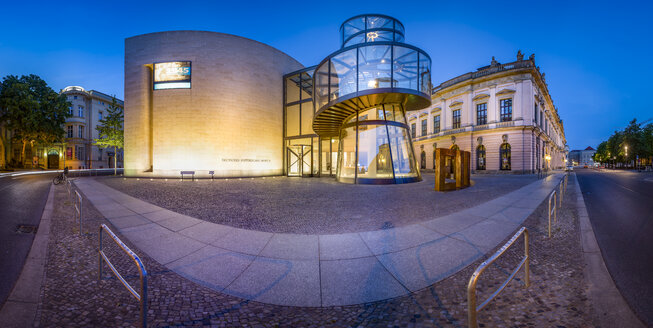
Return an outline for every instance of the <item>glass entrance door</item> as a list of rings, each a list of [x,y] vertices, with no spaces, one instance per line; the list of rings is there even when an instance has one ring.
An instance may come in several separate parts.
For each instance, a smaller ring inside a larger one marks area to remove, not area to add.
[[[295,145],[287,147],[287,176],[292,177],[302,177],[311,175],[311,156],[312,146],[306,145]]]

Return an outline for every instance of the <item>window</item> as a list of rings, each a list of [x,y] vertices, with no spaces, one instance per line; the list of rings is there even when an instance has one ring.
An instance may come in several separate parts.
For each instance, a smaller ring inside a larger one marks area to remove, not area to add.
[[[426,136],[427,134],[427,119],[423,119],[421,122],[421,134],[422,136]]]
[[[483,103],[481,104],[477,104],[477,125],[482,125],[487,124],[487,103]]]
[[[101,120],[103,119],[103,112],[101,111],[99,111],[98,119]]]
[[[103,153],[103,149],[99,148],[98,151],[98,161],[102,161]]]
[[[73,107],[71,106],[69,106],[68,111],[69,115],[72,116],[73,114]]]
[[[84,160],[84,147],[82,146],[77,146],[76,149],[75,155],[75,159],[80,160]]]
[[[544,121],[543,117],[543,113],[544,112],[540,111],[540,121],[539,123],[541,128],[543,125],[543,119]]]
[[[440,115],[435,115],[434,118],[433,133],[439,133],[440,131]]]
[[[538,119],[538,106],[536,102],[534,105],[534,121],[537,125]]]
[[[77,99],[78,97],[77,96],[73,96],[73,99]]]
[[[453,128],[456,129],[461,127],[461,110],[459,109],[455,110],[454,109],[452,113],[453,121]]]
[[[486,168],[486,151],[484,146],[483,145],[479,145],[476,152],[477,162],[476,169],[479,170],[485,170]]]
[[[412,138],[416,138],[416,123],[412,123],[411,126],[411,136]]]
[[[67,128],[67,138],[72,138],[73,136],[73,127],[72,125],[68,125]]]
[[[501,100],[500,101],[500,118],[501,122],[511,121],[512,119],[512,99],[503,99]]]
[[[67,147],[66,150],[66,159],[68,160],[72,160],[72,147]]]
[[[500,147],[500,169],[503,170],[511,170],[511,148],[510,144],[506,143],[503,143]]]
[[[78,125],[78,138],[83,138],[83,131],[84,127],[80,125],[79,127]]]
[[[84,107],[82,106],[78,106],[78,117],[84,117]]]

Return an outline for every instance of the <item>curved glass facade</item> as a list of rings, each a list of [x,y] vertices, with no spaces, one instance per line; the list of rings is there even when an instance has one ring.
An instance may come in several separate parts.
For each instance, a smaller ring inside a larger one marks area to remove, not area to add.
[[[423,50],[404,43],[404,27],[397,19],[383,15],[361,15],[349,19],[340,27],[342,48],[331,54],[317,66],[314,76],[314,99],[316,111],[313,121],[313,131],[321,137],[338,137],[337,180],[342,182],[374,184],[401,183],[420,181],[421,177],[416,163],[405,115],[406,111],[427,108],[431,102],[431,59]]]
[[[402,183],[420,181],[420,174],[415,165],[413,150],[410,143],[410,137],[405,120],[405,113],[401,105],[384,105],[361,111],[347,119],[340,132],[340,138],[339,160],[337,174],[337,180],[341,182],[372,184]]]
[[[424,97],[430,100],[431,80],[431,59],[425,52],[418,48],[408,45],[389,42],[372,44],[361,44],[336,52],[316,68],[315,79],[316,108],[320,109],[328,104],[341,98],[355,96],[356,93],[374,94],[375,89],[407,89],[400,92],[419,93]],[[393,92],[389,90],[379,90],[379,92]]]
[[[405,38],[404,36],[405,32],[403,24],[397,20],[389,16],[373,14],[374,15],[362,15],[353,17],[344,22],[340,27],[341,45],[342,48],[357,44],[363,43],[388,41],[403,42]]]

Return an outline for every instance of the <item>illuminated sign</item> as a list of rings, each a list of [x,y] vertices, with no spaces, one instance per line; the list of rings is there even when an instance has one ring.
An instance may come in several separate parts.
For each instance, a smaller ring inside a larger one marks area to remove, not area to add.
[[[155,90],[164,89],[187,89],[191,88],[191,61],[181,61],[179,62],[172,62],[154,63],[154,69],[153,86]]]

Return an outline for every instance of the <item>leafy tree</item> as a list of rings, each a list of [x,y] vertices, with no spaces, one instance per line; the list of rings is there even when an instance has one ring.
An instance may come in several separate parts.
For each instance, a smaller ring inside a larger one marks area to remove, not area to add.
[[[605,163],[607,162],[609,158],[608,151],[608,145],[606,141],[602,141],[599,145],[593,157],[594,162],[601,163]]]
[[[65,96],[56,92],[49,87],[46,82],[36,75],[24,75],[20,77],[10,75],[4,77],[0,91],[0,124],[4,124],[6,129],[14,132],[13,136],[14,140],[19,141],[22,145],[20,163],[25,163],[25,150],[27,143],[33,147],[35,142],[50,144],[63,141],[64,133],[63,125],[69,116],[68,109],[70,105]]]
[[[641,129],[640,124],[637,123],[637,119],[633,119],[626,128],[622,132],[623,139],[622,140],[621,147],[624,148],[624,158],[626,162],[633,160],[637,156],[641,156],[644,152],[644,148],[643,135]],[[627,146],[627,152],[625,151]]]
[[[117,149],[122,149],[124,146],[124,139],[123,122],[124,120],[122,107],[118,106],[115,96],[113,97],[111,105],[107,109],[107,115],[100,121],[100,125],[96,128],[99,134],[99,138],[94,140],[94,144],[106,147],[113,147],[114,151],[114,175],[117,175]]]

